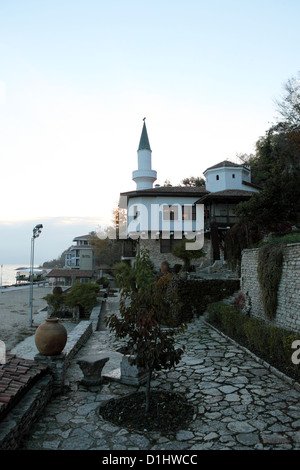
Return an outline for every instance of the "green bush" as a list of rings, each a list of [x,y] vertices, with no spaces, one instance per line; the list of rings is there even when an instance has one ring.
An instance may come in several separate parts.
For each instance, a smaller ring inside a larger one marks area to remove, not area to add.
[[[61,309],[64,304],[64,297],[62,294],[58,294],[52,293],[54,294],[47,294],[44,298],[44,299],[47,303],[49,306],[53,307],[53,312],[54,314],[59,313]]]
[[[271,237],[268,241],[268,243],[272,245],[284,243],[285,244],[300,243],[300,232],[291,232],[293,233],[289,233],[283,236],[275,236]]]
[[[181,304],[180,318],[182,322],[187,322],[191,320],[194,315],[200,316],[205,312],[207,305],[213,302],[217,302],[231,295],[240,288],[240,281],[233,279],[211,279],[185,280],[180,278],[177,280],[178,300]]]
[[[70,307],[74,307],[78,306],[81,312],[79,313],[90,314],[93,308],[97,305],[98,301],[97,299],[100,289],[99,285],[91,281],[87,283],[82,283],[76,282],[65,296],[65,304]]]
[[[283,258],[283,244],[269,245],[269,244],[260,248],[259,253],[257,270],[259,283],[260,285],[264,310],[267,318],[271,319],[275,318],[277,306],[277,293],[279,284],[281,279]]]
[[[208,305],[207,310],[209,314],[208,321],[217,328],[250,350],[255,354],[294,379],[300,381],[300,369],[299,365],[293,364],[291,358],[293,351],[291,346],[294,341],[300,339],[300,333],[294,333],[273,325],[268,325],[264,320],[246,316],[238,311],[232,306],[224,304],[221,302],[217,302]]]
[[[109,285],[110,283],[107,277],[103,276],[102,277],[96,280],[96,282],[98,285],[102,285],[104,289],[105,288],[109,287]]]
[[[219,327],[223,332],[229,336],[240,337],[243,333],[243,325],[247,318],[239,313],[233,306],[225,304],[221,302],[218,302],[207,305],[207,309],[209,313],[209,319],[212,324]]]

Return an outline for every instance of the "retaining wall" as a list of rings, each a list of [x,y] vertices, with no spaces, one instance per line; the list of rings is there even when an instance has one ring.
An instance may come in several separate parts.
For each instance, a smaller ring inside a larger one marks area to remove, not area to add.
[[[257,271],[259,249],[247,249],[242,252],[241,272],[241,292],[249,297],[251,310],[250,315],[255,317],[264,319],[266,322],[295,332],[300,332],[300,243],[286,245],[284,249],[284,256],[282,268],[282,275],[278,290],[278,303],[275,317],[272,321],[265,317]]]
[[[50,400],[53,395],[61,392],[63,388],[65,373],[71,359],[74,358],[79,349],[83,346],[93,331],[93,321],[82,321],[69,333],[67,343],[62,354],[58,356],[44,356],[37,354],[35,359],[49,367],[49,373],[32,386],[28,391],[0,423],[0,450],[13,450],[18,449],[22,437],[29,431],[31,426],[40,416],[44,408]]]

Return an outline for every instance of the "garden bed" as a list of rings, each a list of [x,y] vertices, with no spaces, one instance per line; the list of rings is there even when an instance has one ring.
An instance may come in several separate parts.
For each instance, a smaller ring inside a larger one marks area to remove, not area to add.
[[[245,315],[232,306],[219,302],[209,304],[207,309],[209,314],[207,320],[210,324],[265,361],[295,381],[300,382],[300,370],[299,365],[293,363],[292,358],[293,351],[292,346],[294,341],[300,340],[300,334],[267,324],[264,320]]]
[[[134,430],[143,431],[154,431],[164,433],[171,433],[183,428],[192,420],[194,413],[194,409],[192,405],[187,402],[183,396],[177,393],[169,392],[161,390],[152,390],[151,395],[149,413],[145,415],[145,392],[136,392],[118,399],[112,399],[100,408],[100,415],[106,420],[123,427]]]

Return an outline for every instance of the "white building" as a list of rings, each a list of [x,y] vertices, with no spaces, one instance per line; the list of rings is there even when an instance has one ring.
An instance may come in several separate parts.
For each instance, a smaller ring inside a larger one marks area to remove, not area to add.
[[[132,178],[136,183],[136,191],[121,193],[124,207],[124,198],[126,198],[127,216],[127,234],[130,240],[135,240],[138,245],[149,247],[151,258],[156,269],[160,267],[161,261],[168,261],[170,265],[183,263],[171,253],[173,248],[184,236],[193,237],[200,233],[204,242],[204,250],[207,254],[205,262],[209,264],[214,261],[215,254],[211,251],[210,234],[212,226],[216,228],[220,237],[235,223],[236,219],[234,208],[240,201],[249,199],[253,193],[259,191],[258,187],[251,184],[251,175],[249,167],[225,161],[206,169],[203,173],[206,179],[206,185],[198,187],[152,185],[157,178],[157,172],[152,170],[151,151],[146,125],[144,120],[138,151],[138,169],[132,173]],[[124,259],[135,257],[134,253],[126,253],[126,244],[124,244]],[[195,267],[203,265],[204,259],[200,258],[194,262]]]
[[[211,192],[215,192],[227,190],[231,190],[258,191],[257,187],[251,184],[251,171],[249,166],[236,164],[226,160],[206,169],[203,173],[205,177],[206,183],[206,187],[207,191]]]
[[[89,270],[93,270],[95,266],[95,259],[93,249],[91,245],[90,246],[90,241],[91,235],[86,235],[82,236],[74,237],[73,241],[75,245],[71,247],[67,253],[65,253],[65,267],[75,269]]]

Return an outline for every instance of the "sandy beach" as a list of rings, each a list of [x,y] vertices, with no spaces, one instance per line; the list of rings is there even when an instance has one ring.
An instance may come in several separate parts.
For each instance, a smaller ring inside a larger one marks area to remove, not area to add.
[[[30,326],[29,286],[26,287],[12,288],[0,290],[0,340],[4,341],[7,353],[25,338],[34,334],[36,329],[39,324],[43,323],[47,315],[47,304],[43,297],[49,293],[52,293],[52,287],[42,287],[34,286],[33,293],[33,325],[31,328]]]

